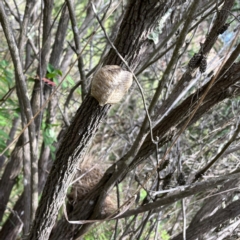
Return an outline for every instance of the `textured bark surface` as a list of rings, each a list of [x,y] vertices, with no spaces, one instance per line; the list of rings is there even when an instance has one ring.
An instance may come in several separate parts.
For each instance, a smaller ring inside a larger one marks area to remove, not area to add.
[[[77,112],[57,152],[55,161],[48,178],[42,194],[34,222],[30,233],[27,239],[48,239],[51,233],[51,239],[69,239],[76,238],[83,235],[89,226],[89,224],[81,226],[69,224],[64,218],[58,222],[52,233],[51,232],[57,218],[58,212],[64,201],[67,190],[76,171],[77,167],[81,162],[86,151],[97,130],[99,125],[110,109],[109,105],[100,107],[97,101],[88,94]],[[139,64],[145,52],[147,52],[150,43],[148,36],[156,25],[158,20],[166,13],[171,6],[179,4],[179,1],[139,0],[130,0],[114,44],[119,52],[128,63],[131,68],[135,70]],[[69,213],[70,220],[81,220],[101,218],[101,205],[108,191],[133,168],[137,166],[155,151],[155,147],[149,134],[146,138],[145,141],[137,155],[133,157],[130,167],[123,158],[109,168],[95,188],[87,194],[85,198],[75,205],[73,211]],[[195,94],[191,95],[157,124],[153,130],[155,136],[159,136],[159,147],[172,139],[172,126],[179,130],[188,117],[186,113],[190,113],[207,87],[207,84]],[[225,90],[239,80],[239,64],[235,64],[232,68],[230,63],[226,78],[219,78],[214,87],[209,93],[202,105],[190,124],[197,120],[213,106],[225,98],[233,95],[233,92]],[[228,11],[221,11],[216,21],[215,29],[211,31],[206,41],[203,50],[205,55],[215,43],[219,33],[218,29],[224,24],[227,18]],[[114,50],[110,49],[109,53],[104,60],[104,64],[110,65],[115,64],[125,68],[121,60]],[[184,84],[192,79],[195,69],[188,69],[178,83],[182,86],[177,85],[176,92],[172,92],[177,95],[183,90]],[[45,168],[50,153],[46,146],[43,145],[41,159],[39,166]],[[50,25],[52,2],[47,0],[45,6],[49,4],[49,8],[45,10],[44,14],[50,17],[45,19],[44,25],[48,30]],[[46,43],[46,49],[42,52],[43,56],[42,68],[45,72],[47,52],[45,50],[50,47],[50,42],[46,34],[47,30],[43,38]],[[234,1],[225,1],[224,9],[231,9],[231,5]],[[44,174],[40,172],[42,179],[40,185],[44,182]],[[65,37],[59,35],[60,39],[59,46],[64,43],[60,41]],[[164,107],[157,114],[164,112],[165,107],[170,105],[163,105]],[[67,27],[67,21],[63,17],[63,24]],[[88,8],[89,17],[94,16]],[[18,204],[18,210],[23,206]],[[167,198],[163,200],[168,204]],[[172,202],[177,201],[173,197]],[[69,15],[65,13],[66,19]],[[39,92],[39,87],[35,89]],[[196,188],[196,193],[200,190]],[[171,106],[171,97],[169,97],[170,101]],[[79,42],[78,38],[75,42]]]
[[[67,190],[76,171],[79,159],[83,156],[89,144],[97,129],[97,127],[106,114],[110,106],[106,104],[104,107],[100,107],[95,99],[90,96],[87,96],[76,114],[74,119],[65,136],[57,153],[55,162],[49,174],[39,205],[30,235],[29,234],[29,239],[47,239],[53,227],[59,210],[64,200]]]
[[[69,128],[57,154],[56,162],[53,166],[44,189],[30,235],[28,239],[47,239],[55,222],[58,211],[64,200],[67,189],[75,172],[76,167],[85,150],[97,129],[98,125],[107,112],[109,106],[100,107],[95,99],[87,95],[76,115],[74,120]],[[142,1],[131,1],[120,28],[118,36],[114,44],[120,53],[128,62],[132,69],[136,67],[148,43],[147,37],[149,33],[155,25],[157,20],[162,16],[175,1],[167,1],[161,4],[157,1]],[[112,48],[106,59],[105,64],[113,64],[122,65],[121,61]],[[86,219],[91,215],[93,206],[88,206]],[[61,239],[67,239],[68,231]]]
[[[237,200],[228,205],[226,208],[220,209],[213,215],[205,219],[199,223],[194,225],[193,227],[187,229],[186,234],[186,239],[190,240],[194,240],[198,238],[201,235],[208,232],[209,231],[213,228],[218,226],[222,223],[230,219],[237,217],[240,213],[240,207],[239,209],[240,200]],[[182,240],[183,236],[181,234],[171,239],[174,240]]]
[[[167,196],[154,202],[148,203],[143,205],[136,209],[130,210],[122,214],[119,218],[128,217],[139,213],[143,213],[143,212],[156,209],[173,203],[186,197],[193,195],[193,194],[216,188],[219,185],[221,185],[230,181],[234,181],[239,178],[240,174],[239,172],[237,173],[226,176],[220,177],[202,182],[201,182],[186,186],[183,186],[183,188],[179,187],[179,189],[174,191]]]
[[[155,145],[153,144],[149,135],[146,139],[141,149],[135,158],[130,166],[130,168],[124,164],[124,162],[119,160],[117,169],[122,173],[116,173],[113,167],[109,168],[101,181],[92,192],[88,194],[85,199],[77,204],[74,210],[70,215],[70,219],[77,220],[84,219],[88,219],[90,215],[90,211],[88,210],[92,207],[88,203],[95,203],[92,205],[97,205],[102,203],[98,203],[98,199],[102,192],[108,191],[109,186],[113,185],[116,180],[121,178],[122,175],[130,170],[131,166],[135,166],[152,154],[155,150]],[[154,128],[154,133],[159,136],[160,139],[164,138],[164,135],[170,130],[172,126],[176,126],[186,115],[185,113],[189,110],[189,107],[193,101],[193,96],[191,96],[188,98],[176,109],[160,123]],[[53,234],[51,239],[69,238],[79,236],[84,233],[87,226],[85,225],[78,231],[79,226],[74,227],[70,225],[63,219],[58,225]],[[128,20],[124,20],[120,28],[120,32],[128,26],[133,26],[134,30],[136,29],[133,25],[127,24]],[[121,44],[122,35],[115,41],[120,45],[119,53],[123,52],[125,51],[120,48],[124,46],[122,42]],[[113,50],[111,50],[107,60],[113,59],[117,62],[121,60],[116,56],[112,59]],[[217,97],[211,106],[210,104],[208,109],[206,105],[203,112],[210,109],[209,108],[218,102]],[[96,209],[91,218],[95,219],[98,215],[97,211]],[[197,101],[202,94],[197,93],[195,97],[196,97],[195,101]],[[224,81],[220,84],[225,84],[229,86],[229,81]],[[192,78],[191,74],[185,73],[186,77]],[[209,43],[212,46],[216,40],[216,38]],[[196,121],[201,115],[198,114],[194,120]],[[232,81],[237,81],[238,77],[236,76]],[[236,73],[236,69],[232,72],[232,76]],[[201,93],[202,93],[206,90],[204,87]],[[135,39],[131,39],[131,41],[138,41]],[[136,63],[139,59],[135,57]],[[215,88],[216,92],[220,88]],[[131,62],[131,56],[128,60]],[[218,91],[218,97],[221,93]],[[136,46],[140,43],[136,42]],[[143,46],[147,47],[146,46],[143,42]],[[128,11],[127,14],[131,15]],[[226,18],[225,16],[224,20],[225,22]],[[133,30],[130,30],[131,33]]]
[[[89,210],[96,204],[101,193],[108,190],[108,184],[114,184],[113,178],[116,181],[128,172],[134,167],[143,161],[155,151],[155,145],[151,142],[150,135],[146,140],[139,152],[132,163],[129,167],[124,164],[124,161],[120,160],[117,164],[118,172],[115,172],[116,167],[114,165],[109,168],[99,183],[81,202],[77,203],[73,212],[68,216],[72,220],[88,219],[90,214]],[[240,80],[239,71],[240,63],[234,65],[229,69],[228,78],[222,77],[216,84],[205,100],[205,104],[199,109],[200,113],[197,112],[196,115],[190,123],[191,124],[198,120],[202,115],[214,105],[223,100],[224,98],[232,96],[232,92],[227,90],[227,86],[228,86]],[[182,125],[181,120],[184,124],[186,116],[186,112],[194,101],[197,101],[206,88],[206,86],[203,86],[202,90],[194,95],[189,97],[170,114],[154,128],[154,132],[159,134],[159,139],[164,140],[164,135],[170,130],[173,125],[180,129]],[[84,233],[87,227],[85,224],[78,232],[79,225],[71,225],[67,223],[65,219],[62,219],[58,224],[51,237],[52,240],[61,239],[67,239]],[[160,144],[164,144],[167,139],[171,139],[171,134],[166,136],[165,141],[160,142]],[[169,204],[169,199],[167,198],[162,200]],[[203,186],[202,190],[206,190],[206,186]],[[200,192],[199,187],[195,192]],[[210,184],[210,188],[212,188],[213,184]],[[176,201],[173,197],[171,201]],[[192,191],[191,195],[196,193]],[[152,205],[150,209],[154,208]],[[220,92],[219,89],[223,89]],[[89,203],[95,203],[92,205]],[[210,99],[212,100],[210,104]]]
[[[20,138],[16,145],[16,149],[12,153],[13,157],[10,158],[10,160],[0,181],[1,190],[0,199],[1,204],[0,207],[0,218],[3,214],[13,186],[21,170],[22,162],[22,152],[21,148],[22,144],[22,138]],[[0,236],[4,237],[1,239],[9,239],[3,236],[7,236],[11,231],[11,239],[15,239],[18,233],[18,229],[21,227],[22,223],[19,218],[23,220],[25,216],[21,213],[24,211],[24,200],[23,196],[24,192],[19,198],[14,208],[15,213],[11,213],[10,218],[4,223],[3,227],[0,232]],[[67,29],[68,25],[69,17],[65,7],[63,11],[60,19],[56,36],[52,50],[50,59],[50,63],[56,68],[58,68],[59,63],[63,48],[63,44]],[[52,161],[50,161],[50,151],[49,147],[44,142],[42,145],[40,157],[38,164],[39,178],[39,183],[38,185],[39,193],[41,192],[44,186]],[[55,121],[56,114],[57,96],[49,103],[48,112],[48,116],[47,123],[50,124]],[[44,90],[45,96],[48,96],[51,91],[52,90],[45,86]],[[29,193],[28,196],[29,199]]]
[[[236,63],[226,72],[223,77],[221,73],[218,75],[222,78],[217,79],[215,84],[206,97],[202,105],[196,113],[194,117],[189,124],[190,125],[194,123],[197,120],[212,107],[224,99],[233,96],[233,91],[228,89],[230,86],[239,81],[240,76],[239,72],[240,68],[240,63]],[[153,132],[159,137],[160,141],[164,135],[174,126],[178,129],[181,129],[190,114],[186,115],[186,112],[191,112],[194,108],[196,103],[200,98],[207,88],[208,84],[207,84],[201,88],[200,91],[191,95],[186,99],[177,107],[170,112],[165,118],[154,127]],[[140,162],[145,159],[155,151],[155,145],[152,143],[150,133],[146,138],[144,143],[141,148],[139,152],[132,162],[130,166]],[[237,92],[234,92],[236,97]]]
[[[214,210],[220,206],[223,200],[224,199],[228,201],[229,200],[228,195],[231,199],[231,191],[226,191],[229,190],[230,190],[238,185],[239,185],[239,180],[237,179],[227,182],[219,189],[218,194],[210,198],[205,200],[202,206],[198,212],[196,213],[191,222],[189,225],[189,228],[193,228],[192,227],[197,224],[212,213]]]
[[[129,5],[125,14],[125,16],[121,24],[118,35],[114,44],[119,52],[129,64],[133,70],[135,69],[141,60],[141,57],[144,53],[148,47],[149,43],[148,35],[153,29],[157,22],[171,6],[173,6],[177,1],[172,0],[170,1],[162,1],[162,4],[155,0],[145,1],[138,0],[136,1],[130,1]],[[121,65],[122,61],[112,48],[106,59],[105,64],[112,64]]]

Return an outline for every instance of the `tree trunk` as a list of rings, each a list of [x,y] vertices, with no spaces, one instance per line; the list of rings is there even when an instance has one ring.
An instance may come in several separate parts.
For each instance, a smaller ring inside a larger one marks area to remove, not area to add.
[[[76,171],[76,167],[82,159],[85,151],[96,131],[100,122],[105,116],[110,106],[108,105],[101,107],[95,99],[88,95],[83,102],[66,134],[66,135],[57,153],[55,163],[52,168],[43,192],[32,228],[28,239],[42,239],[46,240],[49,236],[54,224],[59,210],[64,200],[67,189]],[[128,63],[133,70],[136,68],[149,42],[147,38],[150,32],[156,24],[157,20],[177,1],[166,1],[160,5],[158,0],[146,1],[135,1],[131,0],[129,4],[119,31],[118,36],[114,44],[120,53]],[[112,48],[106,59],[105,64],[111,65],[123,65],[121,60]],[[93,208],[89,208],[89,217]]]

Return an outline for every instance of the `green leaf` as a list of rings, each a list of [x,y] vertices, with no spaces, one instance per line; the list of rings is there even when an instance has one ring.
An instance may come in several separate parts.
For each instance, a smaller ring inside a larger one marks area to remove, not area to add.
[[[56,69],[56,71],[58,74],[58,75],[62,76],[62,71],[58,69]]]
[[[55,84],[58,85],[59,83],[58,79],[56,78],[54,78],[52,79]]]
[[[49,137],[55,140],[56,140],[56,135],[53,129],[51,129],[53,128],[49,129]]]
[[[164,231],[161,231],[161,239],[165,240],[169,240],[170,238],[170,237],[167,231],[166,230],[162,230]]]
[[[65,81],[63,81],[62,86],[63,89],[66,89],[68,86],[67,82]]]
[[[71,86],[74,86],[75,84],[74,80],[70,77],[72,76],[67,75],[66,79]]]
[[[140,192],[140,199],[142,200],[147,196],[147,192],[143,189],[141,189]]]
[[[1,62],[0,60],[0,68],[4,68],[9,65],[7,61],[6,60],[2,60]]]
[[[50,73],[54,71],[54,67],[50,64],[48,64],[47,69],[48,73]]]
[[[5,149],[6,145],[5,141],[2,140],[4,139],[0,139],[0,149]]]
[[[46,74],[47,78],[52,79],[56,77],[57,77],[57,75],[55,71],[54,72],[48,73]]]
[[[8,134],[0,129],[0,136],[6,138],[4,139],[9,139],[9,138]]]

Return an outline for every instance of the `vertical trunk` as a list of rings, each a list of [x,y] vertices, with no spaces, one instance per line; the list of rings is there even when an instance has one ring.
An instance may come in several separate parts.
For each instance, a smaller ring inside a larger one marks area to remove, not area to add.
[[[29,234],[29,239],[48,239],[51,231],[55,223],[58,212],[64,200],[68,188],[77,168],[79,159],[81,159],[85,152],[90,142],[96,131],[99,124],[105,116],[110,106],[107,105],[100,107],[97,101],[92,96],[87,96],[77,112],[75,117],[65,136],[61,145],[56,155],[56,159],[49,175],[45,186],[42,195],[30,235]]]
[[[154,27],[157,21],[169,8],[169,7],[175,3],[175,0],[168,3],[165,2],[161,4],[157,1],[138,1],[130,1],[126,12],[120,27],[118,35],[114,43],[118,51],[128,63],[133,70],[135,69],[138,64],[140,60],[142,55],[147,47],[149,43],[148,39],[148,35]],[[71,237],[78,233],[79,225],[74,225],[68,226],[69,224],[63,220],[57,227],[50,239],[68,239],[71,235]],[[99,189],[89,197],[82,203],[84,207],[83,212],[79,212],[79,219],[86,219],[90,217],[93,211],[95,204],[89,206],[89,200],[91,199],[95,203],[100,193],[103,188]],[[114,64],[124,66],[121,60],[116,53],[115,50],[111,49],[106,59],[104,64],[112,65]],[[114,170],[101,181],[106,183],[111,176],[115,169],[111,169]],[[80,109],[85,105],[90,104],[86,101],[84,101]],[[36,229],[33,231],[36,232]]]

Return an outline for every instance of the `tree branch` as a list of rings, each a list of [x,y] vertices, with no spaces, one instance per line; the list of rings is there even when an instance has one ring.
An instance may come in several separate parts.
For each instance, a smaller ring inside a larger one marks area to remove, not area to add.
[[[197,193],[204,191],[204,192],[212,189],[216,187],[220,184],[223,184],[231,180],[234,180],[239,178],[240,177],[240,173],[234,173],[236,174],[227,175],[220,177],[208,180],[208,181],[201,182],[194,184],[179,187],[176,191],[176,193],[172,193],[168,196],[162,199],[156,201],[152,203],[149,203],[138,208],[133,210],[130,210],[126,212],[117,218],[123,218],[131,216],[137,214],[141,213],[161,207],[167,205],[171,204],[186,197],[188,197]]]

